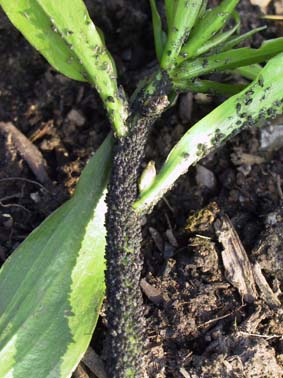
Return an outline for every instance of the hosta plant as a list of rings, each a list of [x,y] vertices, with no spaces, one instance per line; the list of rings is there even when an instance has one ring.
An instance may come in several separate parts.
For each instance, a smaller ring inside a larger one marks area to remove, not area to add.
[[[157,64],[155,70],[139,83],[132,97],[128,99],[123,88],[119,85],[114,61],[106,46],[102,32],[93,23],[82,0],[0,0],[0,4],[12,22],[35,48],[40,51],[53,67],[71,79],[88,82],[97,90],[103,102],[113,130],[100,147],[83,172],[74,196],[39,226],[17,249],[2,267],[0,274],[0,376],[4,378],[69,378],[89,343],[105,293],[106,282],[108,333],[107,347],[108,353],[107,369],[110,378],[140,378],[146,376],[143,346],[144,324],[139,280],[143,261],[140,252],[142,215],[150,212],[159,200],[191,166],[244,128],[253,126],[261,119],[272,118],[283,111],[283,38],[265,41],[258,49],[237,46],[263,28],[255,29],[243,35],[239,34],[240,23],[236,8],[239,0],[223,0],[215,9],[207,9],[207,0],[164,0],[162,13],[154,0],[150,0]],[[227,95],[228,99],[189,129],[171,151],[159,172],[155,174],[151,163],[143,173],[140,168],[152,124],[169,108],[174,105],[179,94],[188,91]],[[246,84],[218,82],[211,79],[211,73],[243,75]],[[107,270],[104,278],[105,258]]]

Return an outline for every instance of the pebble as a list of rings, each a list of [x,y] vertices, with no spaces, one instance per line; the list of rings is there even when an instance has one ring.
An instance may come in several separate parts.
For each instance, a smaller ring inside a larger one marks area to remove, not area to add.
[[[68,113],[67,118],[68,120],[74,123],[78,126],[80,127],[84,125],[86,121],[85,117],[83,116],[81,112],[75,109],[73,109]]]
[[[211,190],[215,189],[216,185],[216,179],[214,174],[212,171],[201,165],[197,165],[196,170],[196,180],[197,184],[201,187],[204,187]]]

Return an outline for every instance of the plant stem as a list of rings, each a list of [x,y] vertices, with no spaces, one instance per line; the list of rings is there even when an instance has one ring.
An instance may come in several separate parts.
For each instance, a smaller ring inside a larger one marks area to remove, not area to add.
[[[127,136],[116,140],[112,170],[107,199],[108,207],[108,212],[106,217],[107,239],[106,257],[107,263],[106,279],[107,295],[107,314],[109,333],[107,345],[108,349],[108,361],[107,366],[109,378],[145,378],[144,349],[144,323],[142,300],[139,283],[143,263],[140,253],[142,236],[141,231],[141,217],[133,211],[132,206],[137,197],[137,183],[140,172],[140,168],[150,127],[166,108],[168,104],[167,98],[169,79],[165,73],[158,72],[150,83],[142,92],[142,97],[137,96],[137,102],[132,105],[132,115],[128,120],[129,132]]]

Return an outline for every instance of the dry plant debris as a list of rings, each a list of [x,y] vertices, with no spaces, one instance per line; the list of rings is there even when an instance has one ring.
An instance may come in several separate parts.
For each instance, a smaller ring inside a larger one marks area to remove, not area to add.
[[[0,122],[0,132],[6,134],[8,138],[11,138],[11,142],[15,147],[19,153],[26,162],[38,180],[42,183],[49,184],[50,180],[47,173],[46,167],[46,163],[41,153],[35,145],[20,131],[11,123]]]
[[[237,288],[244,301],[250,303],[254,302],[257,297],[257,294],[251,265],[245,250],[238,235],[235,230],[231,222],[227,216],[223,216],[220,220],[215,223],[215,226],[219,241],[223,244],[224,249],[222,253],[222,257],[227,279],[231,284]]]

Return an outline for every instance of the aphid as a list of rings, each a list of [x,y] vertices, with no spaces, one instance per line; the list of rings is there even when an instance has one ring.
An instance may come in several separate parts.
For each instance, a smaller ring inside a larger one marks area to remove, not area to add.
[[[259,78],[258,81],[258,83],[260,87],[264,87],[264,82],[262,78]]]
[[[188,159],[190,156],[191,155],[187,152],[183,152],[182,155],[182,156],[184,159]]]
[[[253,100],[251,99],[253,98],[249,98],[245,99],[245,105],[247,105],[251,104]]]
[[[200,143],[197,145],[197,149],[196,156],[201,157],[203,157],[207,151],[207,148],[205,144]]]
[[[114,99],[113,96],[108,96],[106,99],[106,101],[113,103],[116,101]]]
[[[72,64],[74,60],[74,59],[71,55],[67,60],[68,65],[69,64]]]
[[[30,18],[30,14],[29,16],[28,11],[25,11],[21,12],[24,17],[28,19]]]
[[[204,59],[202,63],[202,67],[204,68],[208,66],[208,60],[206,59]]]
[[[187,58],[188,54],[186,52],[182,52],[181,54],[180,52],[180,56],[184,58]]]
[[[52,31],[56,33],[58,32],[58,31],[57,27],[53,24],[51,26]]]
[[[247,94],[245,95],[250,96],[254,94],[254,90],[250,89],[250,90],[245,93]]]

